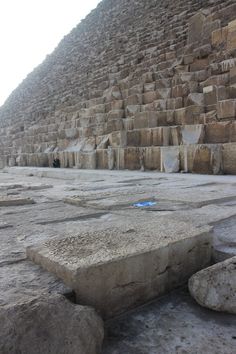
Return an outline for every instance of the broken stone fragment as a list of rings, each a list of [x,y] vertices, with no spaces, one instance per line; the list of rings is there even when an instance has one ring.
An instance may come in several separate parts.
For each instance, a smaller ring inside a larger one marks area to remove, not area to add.
[[[54,353],[61,354],[65,353],[76,354],[96,354],[100,353],[103,337],[103,323],[101,319],[92,308],[76,305],[70,302],[62,295],[54,295],[49,297],[45,295],[38,298],[31,299],[30,301],[10,306],[2,306],[0,310],[0,321],[1,325],[0,338],[0,354],[15,354],[19,353],[30,354],[37,354]]]
[[[29,198],[16,197],[8,196],[4,196],[0,198],[0,207],[5,206],[3,207],[10,206],[17,206],[30,204],[34,204],[36,202],[33,199]]]
[[[236,314],[236,256],[222,262],[218,263],[212,266],[202,270],[192,276],[189,281],[189,290],[191,294],[198,303],[202,306],[218,311],[231,313]]]

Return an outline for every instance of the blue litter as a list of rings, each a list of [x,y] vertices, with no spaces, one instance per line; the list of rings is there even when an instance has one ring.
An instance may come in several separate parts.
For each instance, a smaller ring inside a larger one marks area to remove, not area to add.
[[[147,207],[156,205],[158,203],[151,201],[146,201],[142,202],[133,204],[134,207]]]

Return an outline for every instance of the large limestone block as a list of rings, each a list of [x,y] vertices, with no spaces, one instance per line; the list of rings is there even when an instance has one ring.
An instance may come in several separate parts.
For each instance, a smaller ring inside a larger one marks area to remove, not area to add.
[[[148,91],[150,92],[145,92],[143,95],[143,103],[146,104],[154,102],[158,97],[157,96],[157,92],[155,91]]]
[[[110,144],[109,137],[108,135],[104,135],[106,136],[101,136],[96,138],[97,149],[107,149],[108,145]]]
[[[132,105],[130,106],[137,105],[141,105],[143,103],[143,99],[142,95],[138,94],[133,95],[128,97],[126,97],[128,98],[124,100],[125,107],[129,106]]]
[[[97,168],[100,169],[108,169],[108,159],[107,148],[106,150],[104,149],[97,149],[96,152]]]
[[[222,147],[219,143],[219,145],[215,145],[211,144],[213,145],[197,145],[193,152],[193,154],[191,157],[193,162],[188,165],[192,165],[192,170],[190,171],[196,173],[209,174],[217,174],[221,173],[222,169]]]
[[[127,131],[127,146],[136,146],[136,147],[140,146],[141,136],[141,130],[131,130]]]
[[[236,84],[236,66],[235,66],[231,68],[230,71],[230,83],[231,85]]]
[[[25,303],[16,304],[11,306],[0,307],[0,322],[1,326],[0,335],[0,350],[1,354],[15,354],[19,353],[30,354],[41,354],[52,353],[63,354],[67,353],[74,354],[96,354],[100,353],[103,339],[103,323],[101,319],[92,308],[76,305],[70,302],[62,295],[45,296],[45,295],[40,297],[29,300]]]
[[[229,144],[224,144],[223,147],[222,151],[223,169],[224,173],[229,174],[236,174],[236,144],[234,143],[227,143]]]
[[[144,93],[148,92],[155,91],[156,86],[155,82],[150,83],[144,84]]]
[[[75,165],[70,166],[71,160],[71,156],[69,161],[69,155],[70,155],[72,154],[65,151],[62,152],[59,152],[58,155],[58,159],[59,157],[61,167],[64,168],[72,167]],[[73,163],[74,163],[74,159],[73,158]]]
[[[108,121],[107,124],[107,133],[112,133],[110,132],[116,131],[123,130],[124,126],[123,125],[123,119],[121,118],[117,118],[119,119],[113,119]]]
[[[49,165],[49,163],[47,154],[43,153],[39,153],[35,155],[35,157],[36,165],[40,167],[48,167]]]
[[[146,73],[142,75],[142,82],[146,83],[150,83],[154,81],[153,72],[146,72]]]
[[[231,313],[236,314],[236,257],[233,257],[223,262],[218,263],[197,273],[190,278],[189,283],[189,289],[191,294],[200,305],[218,311]]]
[[[8,161],[8,166],[11,167],[12,167],[16,166],[16,161],[15,157],[10,157]]]
[[[195,58],[200,59],[208,57],[211,54],[212,50],[211,46],[210,44],[207,44],[203,45],[195,49],[194,48],[193,54]]]
[[[228,32],[228,26],[225,27],[217,29],[212,32],[212,38],[211,40],[213,47],[224,46],[225,46],[227,42]]]
[[[170,127],[170,145],[180,145],[182,142],[181,127],[179,126],[172,126],[174,127]]]
[[[173,98],[167,99],[166,104],[166,109],[169,110],[174,110],[180,108],[184,107],[183,106],[183,98],[181,97],[177,97],[179,98]]]
[[[160,148],[158,147],[147,147],[143,149],[144,161],[144,168],[148,170],[156,170],[160,171]]]
[[[196,145],[181,145],[180,148],[180,170],[186,172],[192,172],[193,168],[193,162],[194,162],[193,158],[196,147]]]
[[[137,220],[132,224],[121,223],[119,227],[89,232],[81,232],[77,235],[60,239],[51,240],[43,244],[33,246],[27,249],[28,256],[48,270],[56,274],[75,290],[78,303],[92,306],[100,312],[105,318],[113,316],[144,303],[183,283],[198,270],[209,264],[211,256],[211,236],[209,232],[209,227],[195,228],[190,224],[159,217],[153,219],[151,223]]]
[[[27,166],[37,166],[37,159],[36,154],[30,153],[31,154],[26,154],[27,164]]]
[[[158,99],[166,100],[171,97],[171,88],[158,88],[156,92],[157,96],[157,100]]]
[[[158,127],[152,129],[152,138],[153,138],[152,142],[154,146],[166,146],[170,145],[170,127]]]
[[[236,121],[235,121],[231,123],[230,126],[230,136],[228,141],[226,142],[236,142]]]
[[[132,117],[137,113],[141,111],[141,105],[129,105],[125,107],[127,108],[125,110],[126,114],[126,117]]]
[[[6,165],[5,159],[2,155],[0,158],[0,169],[3,169]],[[16,162],[18,166],[17,158],[18,159],[17,157]]]
[[[144,147],[148,146],[152,146],[153,144],[153,133],[152,129],[141,129],[140,134],[140,146]]]
[[[204,100],[205,105],[208,105],[206,106],[217,104],[218,101],[225,100],[227,97],[226,89],[225,86],[220,86],[210,85],[212,86],[207,86],[203,88]]]
[[[108,165],[108,169],[111,170],[115,169],[116,163],[115,157],[115,153],[114,149],[110,146],[109,145],[107,152]]]
[[[193,16],[190,18],[189,23],[188,40],[188,44],[196,43],[200,42],[202,38],[202,34],[205,21],[205,17],[203,13],[199,12],[200,13],[197,13]]]
[[[187,98],[186,104],[188,105],[186,106],[196,105],[203,106],[204,104],[204,97],[202,93],[190,93]]]
[[[121,100],[121,97],[122,99],[120,88],[118,86],[114,86],[112,87],[111,87],[104,91],[103,95],[104,95],[106,102],[112,101],[115,100]]]
[[[204,125],[200,124],[196,125],[186,125],[181,127],[182,141],[182,142],[184,145],[193,144],[202,144],[204,141],[205,132]]]
[[[173,125],[174,123],[174,110],[167,110],[165,111],[161,111],[157,112],[157,121],[155,126],[153,127],[159,126],[157,127],[164,126]]]
[[[184,108],[178,109],[175,110],[175,123],[176,125],[195,124],[198,119],[200,118],[200,113],[201,115],[204,111],[203,107],[202,106],[198,106],[194,105],[193,106],[189,106]]]
[[[133,86],[128,89],[128,96],[126,97],[131,96],[137,94],[142,94],[144,91],[144,85],[139,83],[140,84],[137,84]]]
[[[229,122],[214,122],[216,123],[207,124],[206,127],[206,143],[225,143],[230,141],[231,125]]]
[[[236,49],[236,19],[228,24],[228,31],[227,46],[227,50],[230,51]]]
[[[132,170],[136,170],[140,169],[141,165],[140,164],[140,150],[139,148],[131,147],[129,148],[124,149],[124,168],[127,169]]]
[[[75,165],[77,168],[86,169],[96,169],[96,151],[92,152],[76,152],[74,155],[75,161]]]
[[[141,129],[150,127],[150,128],[157,125],[157,112],[147,111],[145,112],[136,113],[134,119],[134,129]]]
[[[219,119],[224,119],[235,118],[236,114],[236,100],[232,99],[228,100],[219,101],[217,105],[217,115]]]
[[[112,147],[116,148],[117,147],[122,147],[126,146],[127,142],[127,135],[125,131],[115,131],[110,134],[109,139]]]
[[[113,110],[123,110],[124,108],[124,101],[122,100],[114,100],[110,102],[111,103],[106,104],[106,108],[104,114],[105,112],[108,113]],[[104,112],[93,112],[96,113],[102,113]]]
[[[113,110],[111,111],[105,115],[102,114],[96,115],[96,122],[99,123],[103,123],[107,121],[108,120],[123,118],[125,117],[125,111],[123,110]]]
[[[120,170],[125,168],[125,149],[123,148],[116,148],[115,150],[114,148],[115,160],[115,166],[117,170]]]
[[[228,85],[230,80],[230,76],[229,73],[224,73],[220,75],[216,75],[208,77],[206,80],[200,83],[200,87],[203,88],[209,86],[224,86]]]
[[[70,129],[65,129],[65,134],[66,138],[71,139],[75,139],[77,138],[79,134],[78,129],[74,128],[68,128]]]
[[[184,97],[188,96],[189,92],[189,85],[186,83],[183,84],[174,86],[172,89],[172,98]]]
[[[219,66],[220,72],[223,73],[229,72],[231,68],[235,68],[236,62],[236,58],[232,58],[224,60],[219,64]]]
[[[124,129],[126,131],[135,129],[134,128],[134,119],[132,118],[125,118],[127,119],[123,119]]]
[[[180,162],[179,147],[162,147],[161,150],[161,171],[163,172],[172,173],[179,172],[180,168]]]

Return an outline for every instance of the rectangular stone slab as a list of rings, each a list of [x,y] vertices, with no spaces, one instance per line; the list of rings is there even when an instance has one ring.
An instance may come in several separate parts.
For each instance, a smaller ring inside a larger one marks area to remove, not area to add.
[[[18,206],[30,204],[34,204],[35,202],[34,200],[30,198],[17,197],[3,196],[5,197],[0,197],[0,207],[13,206]]]
[[[98,232],[82,232],[77,235],[59,239],[54,239],[42,244],[28,247],[27,256],[32,260],[60,278],[69,286],[75,290],[78,303],[93,306],[104,318],[108,318],[144,303],[186,282],[190,276],[210,263],[211,255],[211,236],[209,227],[195,229],[191,224],[168,220],[164,217],[155,218],[150,224],[137,223],[137,227],[128,228],[123,225],[119,228],[113,228]]]

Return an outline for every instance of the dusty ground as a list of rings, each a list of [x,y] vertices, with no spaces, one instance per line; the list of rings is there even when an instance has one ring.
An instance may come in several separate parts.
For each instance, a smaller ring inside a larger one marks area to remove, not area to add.
[[[208,225],[214,225],[214,240],[216,251],[215,258],[223,257],[235,253],[236,241],[236,176],[210,176],[179,174],[163,174],[152,172],[104,171],[90,171],[13,168],[0,173],[0,194],[3,200],[10,198],[32,198],[35,203],[15,206],[0,206],[0,238],[1,242],[0,255],[0,305],[9,305],[37,295],[41,292],[60,292],[64,293],[69,291],[59,280],[26,259],[25,248],[36,243],[66,236],[73,236],[81,232],[107,230],[112,227],[127,227],[127,233],[138,220],[143,220],[150,225],[158,218],[162,217],[179,222],[188,222],[197,227]],[[200,308],[185,292],[179,291],[117,320],[108,323],[108,336],[104,345],[104,353],[114,354],[123,352],[127,354],[192,353],[232,353],[236,345],[235,317],[211,312]],[[135,202],[150,200],[157,203],[151,207],[137,208],[133,206]]]

